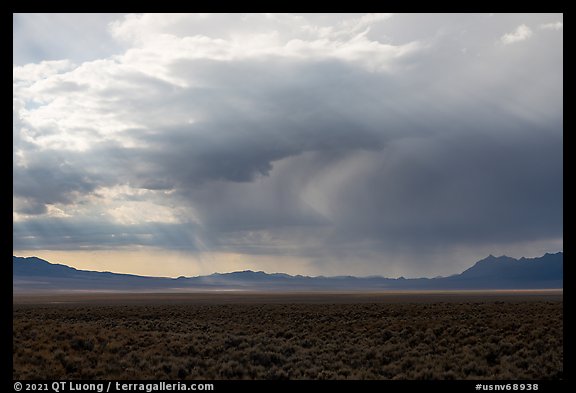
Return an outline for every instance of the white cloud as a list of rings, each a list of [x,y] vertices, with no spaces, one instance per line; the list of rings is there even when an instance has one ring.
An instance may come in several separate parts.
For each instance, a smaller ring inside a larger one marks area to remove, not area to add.
[[[145,14],[143,15],[127,15],[123,20],[112,23],[110,28],[113,35],[118,38],[132,43],[134,47],[126,53],[124,60],[136,60],[139,69],[150,69],[155,62],[157,72],[162,74],[161,65],[177,58],[198,59],[208,59],[222,61],[228,61],[275,56],[304,59],[334,58],[363,64],[372,70],[389,70],[396,58],[420,49],[421,45],[415,41],[393,44],[368,39],[367,34],[368,28],[377,22],[389,19],[392,14],[369,14],[358,17],[346,18],[333,27],[325,27],[317,25],[303,17],[283,14],[249,14],[244,16],[225,14],[208,15],[202,14]],[[163,74],[165,80],[170,80],[170,71]]]
[[[378,265],[393,258],[409,261],[398,267],[398,275],[419,272],[421,257],[432,255],[436,244],[443,247],[437,258],[444,260],[451,250],[491,241],[494,223],[482,221],[493,216],[502,233],[516,234],[515,217],[529,217],[517,225],[535,224],[551,233],[560,207],[555,198],[559,138],[546,145],[546,139],[561,134],[562,46],[557,34],[545,34],[500,57],[492,34],[522,23],[538,27],[551,17],[497,16],[490,32],[485,30],[485,16],[315,14],[311,15],[261,14],[231,15],[150,14],[126,16],[110,25],[112,36],[125,43],[122,51],[87,60],[45,61],[13,68],[14,206],[17,225],[15,244],[30,245],[29,236],[37,236],[38,247],[78,247],[68,236],[96,248],[148,245],[219,251],[277,255],[286,253],[317,257],[318,265],[335,273],[382,273]],[[532,31],[523,24],[501,41],[507,44],[528,38]],[[486,141],[492,131],[496,142],[515,140],[495,151]],[[408,255],[414,244],[420,245],[423,255]],[[465,27],[475,34],[454,35]],[[358,261],[358,267],[346,267],[346,260]],[[464,48],[473,56],[455,56]],[[526,203],[515,203],[518,193]],[[366,260],[358,252],[365,249]]]
[[[500,42],[504,44],[510,44],[526,40],[532,36],[532,31],[527,25],[523,24],[516,28],[514,32],[505,34],[500,38]]]
[[[342,24],[345,29],[352,33],[363,31],[367,28],[374,24],[391,18],[394,15],[390,13],[369,13],[353,19],[344,21]]]
[[[23,85],[28,85],[35,82],[69,70],[75,67],[69,60],[59,60],[57,61],[43,61],[39,63],[31,63],[21,66],[13,66],[13,81],[16,86]]]
[[[540,30],[541,29],[548,30],[562,30],[563,28],[563,22],[557,21],[558,22],[547,23],[539,25]]]
[[[344,17],[328,34],[325,27],[319,26],[304,17],[284,14],[239,16],[226,14],[211,15],[197,14],[132,14],[110,24],[110,29],[115,37],[132,43],[132,47],[121,54],[76,65],[67,60],[50,61],[13,67],[14,89],[15,100],[26,103],[18,113],[31,127],[26,133],[35,137],[29,141],[42,148],[52,148],[84,151],[96,142],[113,141],[127,147],[142,146],[138,140],[124,134],[124,130],[176,124],[190,123],[191,114],[181,110],[157,113],[155,100],[160,96],[168,97],[177,95],[180,90],[201,87],[207,80],[192,73],[173,72],[175,65],[184,62],[215,61],[219,63],[228,63],[252,61],[259,62],[274,58],[304,64],[325,61],[340,61],[375,72],[393,71],[404,66],[402,60],[424,49],[424,45],[416,41],[397,44],[383,43],[368,38],[366,32],[357,32],[377,22],[391,18],[389,14],[370,14],[358,17]],[[126,105],[133,102],[141,112],[136,116]]]

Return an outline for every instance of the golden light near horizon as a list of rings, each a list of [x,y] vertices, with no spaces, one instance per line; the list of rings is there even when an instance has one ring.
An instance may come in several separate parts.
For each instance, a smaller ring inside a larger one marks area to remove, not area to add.
[[[262,271],[269,273],[276,273],[280,272],[295,275],[302,272],[319,273],[310,270],[310,265],[300,259],[287,256],[282,257],[258,255],[259,256],[228,253],[220,253],[216,252],[192,254],[153,249],[144,250],[102,251],[80,251],[18,250],[15,254],[24,257],[34,256],[51,262],[62,264],[82,270],[105,271],[146,276],[176,278],[182,276],[188,277],[247,270]]]

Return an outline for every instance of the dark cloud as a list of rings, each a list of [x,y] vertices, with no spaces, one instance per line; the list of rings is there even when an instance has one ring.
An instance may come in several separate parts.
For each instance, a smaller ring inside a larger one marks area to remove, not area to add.
[[[377,238],[383,246],[402,245],[407,248],[425,248],[431,245],[456,243],[471,244],[509,242],[531,239],[560,237],[562,233],[562,139],[557,134],[553,137],[540,130],[524,130],[521,139],[500,129],[501,133],[453,135],[431,139],[400,141],[381,153],[370,155],[363,160],[357,175],[335,190],[335,211],[345,236],[338,241],[359,237]]]
[[[20,87],[15,94],[15,152],[14,182],[15,212],[30,216],[15,224],[15,248],[75,249],[91,247],[101,249],[139,245],[183,249],[300,256],[323,268],[343,272],[352,260],[360,271],[378,271],[401,262],[406,272],[418,272],[426,263],[480,253],[487,249],[511,250],[519,244],[562,240],[562,40],[557,31],[536,32],[526,40],[505,46],[499,38],[523,23],[533,26],[552,21],[550,16],[498,16],[492,29],[481,14],[463,17],[402,15],[375,24],[362,36],[360,16],[349,27],[341,20],[330,22],[343,31],[322,36],[310,26],[299,24],[299,38],[264,54],[236,57],[226,54],[226,43],[235,42],[222,26],[210,28],[203,21],[193,28],[178,17],[166,27],[154,20],[135,18],[117,26],[116,34],[135,42],[125,56],[82,64],[75,70],[30,87]],[[67,218],[51,218],[48,206],[75,209]],[[126,217],[139,202],[150,202],[139,217]],[[195,29],[215,31],[205,37],[180,37]],[[143,22],[151,31],[134,39],[134,28]],[[272,24],[286,27],[302,20],[283,17]],[[173,35],[158,44],[153,38],[164,28]],[[66,147],[76,139],[87,142],[82,150]],[[294,51],[307,37],[315,35],[306,50]],[[160,209],[165,221],[145,217],[154,214],[152,205]],[[282,31],[256,40],[273,40],[289,33]],[[47,104],[32,104],[29,96],[43,96]],[[397,55],[411,42],[415,49],[405,55]],[[244,20],[236,32],[249,32]],[[99,207],[97,200],[111,202],[109,207]],[[262,22],[258,28],[268,32],[269,24]]]
[[[85,218],[72,220],[65,218],[35,218],[22,222],[15,222],[13,226],[13,249],[40,250],[107,250],[119,248],[146,246],[162,248],[173,250],[200,251],[204,250],[197,240],[201,234],[201,230],[190,223],[183,224],[149,223],[138,225],[115,224],[109,221],[95,218]]]
[[[16,205],[16,211],[26,214],[39,214],[46,213],[46,204],[71,204],[76,202],[78,197],[93,192],[97,184],[89,177],[84,174],[82,169],[76,167],[60,157],[49,156],[37,151],[37,156],[30,159],[26,166],[15,165],[13,169],[13,193],[15,197],[24,199],[26,202],[20,210]]]

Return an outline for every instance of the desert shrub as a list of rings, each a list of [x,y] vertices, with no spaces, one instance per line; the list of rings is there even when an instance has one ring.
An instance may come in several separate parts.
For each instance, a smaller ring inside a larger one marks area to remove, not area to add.
[[[561,301],[546,302],[522,300],[497,302],[375,303],[349,304],[153,304],[115,305],[15,305],[13,313],[13,378],[18,379],[347,379],[558,379],[563,377],[563,318]]]

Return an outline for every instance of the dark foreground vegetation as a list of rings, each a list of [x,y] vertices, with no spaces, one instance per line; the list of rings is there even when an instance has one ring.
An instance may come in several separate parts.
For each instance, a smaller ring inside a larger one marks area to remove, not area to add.
[[[357,379],[563,379],[563,317],[561,300],[526,299],[485,301],[463,298],[458,301],[410,302],[367,302],[352,304],[262,304],[248,302],[236,304],[165,303],[161,304],[14,304],[13,321],[13,379]]]

